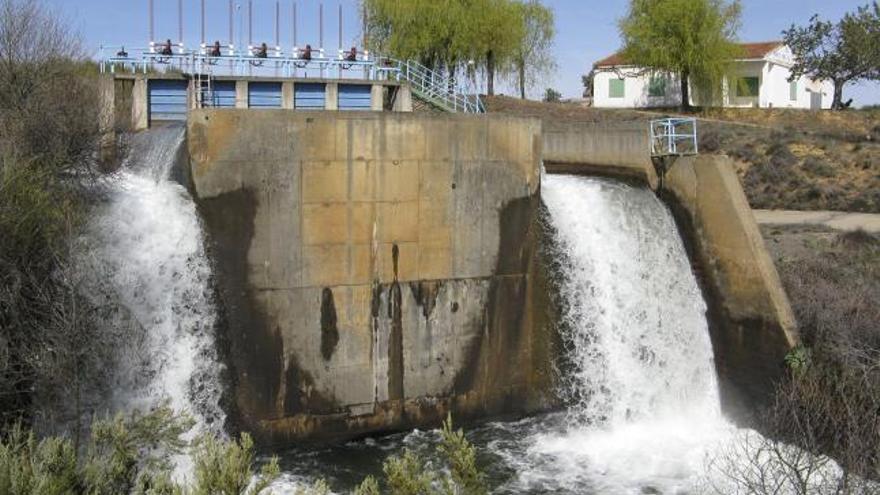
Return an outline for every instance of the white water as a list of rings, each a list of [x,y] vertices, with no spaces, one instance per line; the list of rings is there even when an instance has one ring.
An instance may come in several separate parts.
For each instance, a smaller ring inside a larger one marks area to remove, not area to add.
[[[187,436],[191,438],[203,431],[221,432],[225,417],[219,403],[221,395],[220,368],[215,349],[215,325],[217,317],[210,286],[211,272],[204,245],[204,237],[195,205],[185,188],[169,179],[174,160],[184,138],[184,127],[173,126],[140,133],[133,137],[129,158],[114,178],[109,199],[89,226],[91,250],[83,254],[105,279],[119,304],[125,308],[128,319],[116,318],[108,323],[127,335],[117,352],[118,363],[114,378],[115,386],[107,411],[146,411],[165,403],[177,411],[190,415],[197,423]],[[189,459],[183,457],[176,460],[178,478],[189,472]]]
[[[574,369],[567,373],[564,391],[572,403],[561,431],[535,433],[527,450],[533,469],[522,463],[521,488],[550,485],[566,491],[605,493],[638,493],[649,488],[665,493],[691,490],[702,470],[707,452],[733,429],[721,415],[719,394],[706,317],[706,307],[671,214],[651,191],[599,179],[550,175],[544,178],[542,193],[566,272],[561,275],[562,296],[565,303],[566,340]]]

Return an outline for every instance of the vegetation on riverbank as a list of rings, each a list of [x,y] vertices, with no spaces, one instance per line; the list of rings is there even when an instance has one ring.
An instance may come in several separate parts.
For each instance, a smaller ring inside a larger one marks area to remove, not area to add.
[[[742,492],[758,494],[779,493],[780,487],[787,487],[785,493],[808,494],[860,494],[877,492],[876,480],[880,477],[880,390],[880,308],[876,303],[880,298],[880,238],[862,231],[839,233],[823,229],[794,227],[764,227],[764,235],[776,262],[799,324],[803,345],[790,354],[788,359],[789,377],[779,386],[773,406],[764,412],[762,419],[767,436],[745,438],[721,464],[723,471]]]
[[[35,419],[34,398],[39,395],[50,401],[62,398],[76,409],[81,385],[100,372],[101,346],[96,344],[94,307],[76,290],[77,278],[69,261],[71,248],[86,215],[88,199],[84,191],[95,181],[95,152],[99,137],[95,65],[87,62],[77,36],[40,4],[21,0],[0,0],[0,111],[0,231],[0,425]]]
[[[93,423],[90,428],[91,433],[85,445],[76,445],[68,436],[51,436],[40,439],[20,425],[13,426],[0,440],[0,493],[15,495],[65,495],[79,493],[95,495],[114,495],[128,493],[138,495],[257,495],[266,491],[281,474],[277,458],[270,458],[259,469],[253,442],[248,433],[242,433],[239,439],[222,440],[210,434],[201,436],[189,443],[182,438],[193,422],[164,406],[145,414],[120,415]],[[369,476],[352,491],[353,495],[378,495],[383,492],[398,495],[486,495],[488,491],[484,474],[476,467],[476,452],[461,430],[454,430],[450,416],[444,423],[436,449],[442,465],[432,465],[416,453],[406,450],[399,456],[389,457],[384,463],[382,480]],[[191,455],[193,467],[190,479],[175,480],[173,457],[187,453]],[[312,485],[298,488],[298,495],[328,495],[331,489],[322,479]]]

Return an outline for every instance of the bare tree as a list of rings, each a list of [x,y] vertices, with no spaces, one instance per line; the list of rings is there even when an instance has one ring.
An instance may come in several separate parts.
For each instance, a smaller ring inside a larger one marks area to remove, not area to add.
[[[79,400],[78,387],[93,369],[92,358],[101,354],[91,321],[95,312],[77,290],[75,279],[71,277],[70,250],[87,209],[87,183],[79,179],[94,166],[99,133],[97,114],[96,66],[84,60],[80,39],[60,19],[35,0],[0,0],[0,175],[0,349],[0,422],[32,417],[34,394],[54,395],[52,391],[63,391],[65,399]]]

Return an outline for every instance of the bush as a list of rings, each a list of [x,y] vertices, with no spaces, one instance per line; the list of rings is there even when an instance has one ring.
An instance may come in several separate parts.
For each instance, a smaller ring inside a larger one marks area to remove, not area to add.
[[[808,156],[804,161],[802,166],[805,171],[817,177],[834,177],[836,174],[836,168],[823,159],[815,156]]]
[[[165,406],[146,414],[119,415],[111,419],[101,420],[92,425],[92,434],[81,454],[68,437],[49,437],[39,440],[19,424],[13,427],[0,442],[0,493],[12,495],[45,495],[83,493],[94,495],[115,495],[125,493],[159,495],[256,495],[278,477],[279,470],[276,458],[262,467],[259,477],[254,475],[254,444],[246,433],[237,441],[226,441],[207,435],[200,438],[194,447],[195,481],[192,486],[180,486],[172,480],[171,457],[182,453],[190,446],[181,438],[193,425],[189,418],[175,414]]]
[[[711,130],[703,131],[699,136],[699,148],[701,152],[712,153],[718,152],[722,146],[721,139],[718,132]]]
[[[780,142],[775,142],[767,148],[765,153],[770,159],[770,164],[778,169],[788,169],[798,162],[797,158],[790,150],[787,144]]]
[[[560,102],[562,97],[561,93],[551,88],[547,88],[544,95],[543,100],[545,102],[552,102],[550,103]]]
[[[253,477],[254,455],[254,444],[249,434],[242,433],[239,441],[221,441],[211,435],[205,435],[198,440],[194,454],[195,468],[195,487],[191,493],[193,495],[236,495],[240,494],[257,495],[280,475],[280,470],[277,458],[273,458],[262,467],[260,476],[250,489],[247,489]]]
[[[773,405],[762,415],[762,437],[746,433],[712,461],[714,471],[737,488],[715,487],[719,493],[857,494],[876,493],[876,486],[867,485],[880,473],[880,420],[877,415],[880,405],[880,344],[880,308],[876,303],[880,295],[880,243],[875,235],[857,231],[838,235],[834,241],[818,241],[811,250],[779,263],[780,274],[791,301],[804,344],[787,355],[788,375],[778,387]]]
[[[94,364],[100,361],[101,340],[95,338],[94,312],[86,299],[77,294],[67,257],[88,205],[83,183],[93,175],[99,133],[95,64],[87,62],[78,37],[37,1],[24,0],[0,0],[0,137],[0,279],[4,282],[0,290],[0,398],[0,425],[32,418],[34,394],[53,396],[62,391],[72,404],[79,404],[79,385],[96,379]]]
[[[752,164],[757,164],[761,162],[761,157],[755,149],[753,145],[745,143],[729,151],[730,156],[738,159],[741,161]]]

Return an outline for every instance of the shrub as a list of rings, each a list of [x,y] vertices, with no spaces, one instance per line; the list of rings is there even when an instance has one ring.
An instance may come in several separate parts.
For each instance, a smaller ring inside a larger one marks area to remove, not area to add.
[[[257,495],[273,481],[280,473],[278,459],[274,457],[262,467],[258,480],[248,489],[253,476],[254,456],[254,444],[249,434],[243,433],[238,441],[222,441],[211,435],[202,436],[197,442],[194,454],[195,473],[195,485],[191,495],[237,495],[242,494]]]
[[[880,308],[875,304],[880,296],[880,246],[875,235],[857,231],[838,235],[836,241],[818,241],[811,250],[779,262],[780,274],[792,304],[804,344],[787,356],[788,377],[779,384],[773,406],[763,413],[762,429],[764,436],[745,434],[712,461],[714,471],[736,487],[715,487],[719,493],[863,494],[877,491],[865,481],[875,479],[880,469],[880,423],[877,413],[880,402],[880,340]]]
[[[561,93],[551,88],[547,88],[544,95],[543,100],[545,102],[549,102],[553,103],[561,101],[562,95]]]
[[[775,142],[767,148],[765,153],[770,159],[770,164],[779,169],[785,169],[789,168],[797,163],[797,158],[790,150],[786,143],[780,142]]]
[[[275,458],[263,466],[258,477],[254,472],[254,445],[249,435],[243,433],[239,441],[226,441],[211,435],[201,436],[194,447],[195,481],[192,486],[180,486],[172,480],[171,456],[181,454],[189,445],[181,437],[194,424],[188,417],[175,414],[168,407],[161,407],[147,414],[118,415],[111,419],[99,420],[92,425],[92,436],[80,455],[71,440],[65,437],[49,437],[38,441],[33,433],[25,430],[21,425],[14,426],[0,442],[0,493],[12,495],[56,495],[82,493],[93,495],[114,495],[128,493],[147,495],[256,495],[277,478],[280,469]],[[308,493],[318,495],[329,493],[325,483],[319,482]]]
[[[836,174],[836,168],[821,158],[813,156],[808,156],[804,161],[802,166],[805,171],[817,177],[834,177]]]
[[[718,132],[713,130],[707,130],[699,134],[699,148],[701,152],[712,153],[718,152],[722,146],[721,138]]]
[[[730,156],[751,164],[757,164],[761,162],[761,157],[752,144],[745,143],[735,148],[734,148],[729,151]]]

